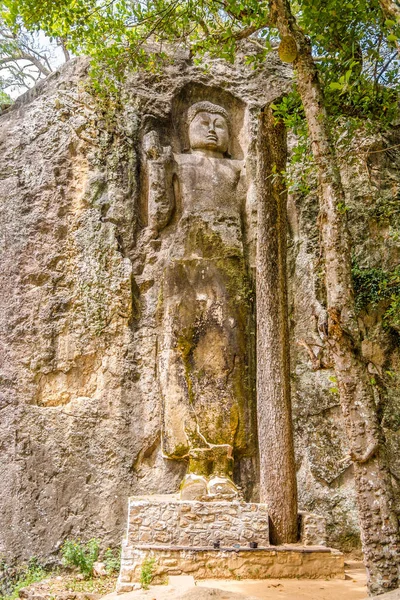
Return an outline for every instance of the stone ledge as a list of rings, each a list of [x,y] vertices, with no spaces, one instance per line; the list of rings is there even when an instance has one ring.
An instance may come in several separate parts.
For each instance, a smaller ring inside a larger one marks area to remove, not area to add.
[[[261,549],[231,549],[219,549],[142,547],[133,549],[132,558],[123,560],[116,590],[120,593],[132,590],[135,582],[139,581],[143,562],[149,559],[154,559],[153,583],[164,583],[170,575],[190,574],[196,579],[203,579],[212,578],[219,579],[232,578],[251,579],[290,578],[331,579],[335,578],[344,579],[344,558],[341,552],[329,548],[279,547],[270,547]]]
[[[256,548],[253,548],[241,546],[239,548],[233,547],[226,547],[214,548],[207,546],[200,547],[180,546],[141,544],[135,545],[135,549],[142,550],[162,550],[167,551],[172,550],[177,551],[206,552],[250,552],[254,553],[259,551],[276,553],[281,552],[296,552],[301,554],[332,553],[340,553],[339,551],[328,547],[310,546],[305,547],[297,545],[273,546],[260,546]]]

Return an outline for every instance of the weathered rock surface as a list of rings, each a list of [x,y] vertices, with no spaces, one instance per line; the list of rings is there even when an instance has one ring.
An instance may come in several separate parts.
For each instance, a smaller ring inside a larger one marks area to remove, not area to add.
[[[372,597],[372,600],[377,600],[378,598],[381,600],[399,600],[400,598],[400,589],[396,589],[395,591],[389,592],[385,594],[380,594],[382,595]]]
[[[166,460],[161,451],[161,401],[157,378],[160,286],[166,256],[157,240],[146,238],[147,217],[144,198],[142,139],[145,133],[156,128],[163,144],[180,153],[185,146],[182,118],[188,104],[204,99],[231,107],[238,125],[232,155],[245,162],[249,174],[254,170],[254,142],[259,109],[291,87],[290,73],[273,57],[260,72],[214,60],[207,74],[181,56],[161,74],[136,74],[127,81],[121,101],[91,96],[86,60],[74,60],[0,116],[0,224],[1,228],[0,363],[0,477],[0,552],[11,558],[48,557],[57,552],[66,537],[99,537],[107,544],[119,544],[126,521],[127,496],[176,492],[186,470],[186,462]],[[291,227],[289,272],[292,345],[292,380],[300,508],[327,516],[331,534],[330,544],[351,544],[358,535],[351,469],[334,376],[324,342],[324,297],[319,257],[316,195],[312,193],[290,197],[289,214]],[[349,202],[348,216],[359,265],[393,270],[399,263],[399,225],[396,205],[400,184],[400,149],[384,150],[397,144],[396,130],[386,139],[379,137],[360,141],[359,161],[343,165]],[[395,481],[400,481],[399,337],[395,326],[382,326],[387,304],[367,305],[359,315],[365,338],[363,346],[372,377],[383,384],[379,398]],[[255,455],[239,459],[233,475],[248,500],[257,500]],[[247,213],[248,265],[254,265],[255,195],[249,191]]]
[[[289,217],[291,232],[289,243],[289,265],[291,345],[293,403],[300,506],[319,514],[328,515],[328,543],[346,550],[356,544],[358,535],[357,513],[355,509],[351,462],[348,455],[348,445],[342,417],[336,381],[326,342],[323,273],[316,220],[318,212],[318,201],[315,190],[308,194],[294,193],[289,200]],[[387,135],[344,134],[338,149],[346,196],[346,209],[353,248],[354,260],[364,274],[366,287],[355,297],[360,308],[359,321],[363,337],[363,354],[376,389],[377,410],[381,417],[398,501],[400,501],[399,480],[399,376],[400,342],[397,323],[388,315],[388,300],[377,301],[373,293],[379,287],[379,277],[390,281],[399,265],[399,246],[400,221],[396,207],[400,189],[400,154],[399,150],[400,130],[396,127]],[[399,293],[392,281],[393,298]],[[316,182],[309,181],[312,190]],[[361,292],[366,296],[362,303]]]
[[[184,145],[182,119],[188,104],[205,99],[228,105],[241,121],[231,150],[240,160],[253,141],[258,110],[290,87],[290,74],[274,59],[259,73],[239,65],[234,67],[216,60],[207,74],[182,56],[161,75],[138,74],[127,82],[121,102],[91,96],[86,60],[74,60],[0,117],[1,276],[0,319],[1,347],[1,445],[0,552],[11,558],[48,557],[57,552],[65,537],[100,537],[106,545],[120,543],[129,494],[176,492],[186,470],[187,462],[164,460],[160,447],[161,407],[157,376],[158,305],[165,256],[158,240],[146,239],[146,211],[140,165],[143,161],[141,139],[146,131],[157,129],[163,145],[171,145],[174,151],[182,152]],[[238,462],[235,477],[249,495],[254,486],[255,454]],[[249,172],[254,167],[250,150],[247,161]],[[249,202],[249,214],[254,216],[254,206]]]

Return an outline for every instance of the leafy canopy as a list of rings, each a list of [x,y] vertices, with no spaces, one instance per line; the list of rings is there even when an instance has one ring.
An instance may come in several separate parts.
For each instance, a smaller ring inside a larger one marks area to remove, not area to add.
[[[59,0],[3,0],[1,13],[3,20],[12,31],[22,26],[31,32],[41,30],[53,39],[62,39],[69,50],[76,54],[86,54],[93,58],[95,76],[109,89],[123,78],[128,65],[142,65],[155,70],[167,59],[173,48],[185,46],[200,61],[205,54],[233,61],[239,47],[243,53],[242,39],[248,40],[244,59],[256,65],[265,59],[267,53],[276,48],[279,40],[268,0]],[[294,0],[289,4],[298,23],[310,38],[331,112],[338,112],[352,115],[386,113],[394,108],[398,84],[400,23],[383,12],[379,0]]]
[[[344,1],[340,3],[336,0],[302,0],[302,9],[298,16],[299,23],[310,36],[317,56],[320,75],[325,91],[327,106],[331,113],[344,113],[348,115],[375,115],[381,118],[389,111],[391,117],[396,108],[397,94],[399,90],[399,53],[398,42],[400,34],[400,24],[386,17],[378,0],[364,0]]]

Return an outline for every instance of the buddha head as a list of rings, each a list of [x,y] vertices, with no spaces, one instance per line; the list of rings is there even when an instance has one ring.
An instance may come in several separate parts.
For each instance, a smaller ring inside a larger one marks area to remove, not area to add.
[[[225,156],[227,152],[229,143],[229,117],[227,111],[222,107],[207,101],[195,103],[188,110],[187,120],[189,132],[189,141],[192,152],[202,154],[206,156],[221,158]]]

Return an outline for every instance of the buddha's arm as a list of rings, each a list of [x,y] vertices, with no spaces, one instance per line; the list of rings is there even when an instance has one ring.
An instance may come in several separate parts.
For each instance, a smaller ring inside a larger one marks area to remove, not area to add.
[[[243,228],[244,237],[243,242],[247,250],[247,255],[250,267],[255,267],[257,221],[257,196],[255,184],[255,175],[253,165],[247,165],[247,168],[242,170],[241,177],[238,185],[240,198],[242,199],[242,215],[244,227]]]
[[[143,145],[146,157],[146,161],[148,180],[148,226],[154,232],[155,236],[169,223],[174,209],[174,194],[173,187],[174,161],[171,147],[162,147],[156,132],[152,131],[144,136]]]

